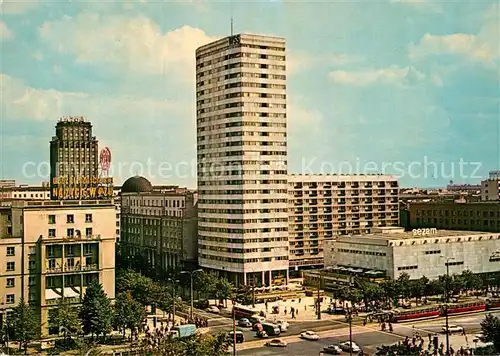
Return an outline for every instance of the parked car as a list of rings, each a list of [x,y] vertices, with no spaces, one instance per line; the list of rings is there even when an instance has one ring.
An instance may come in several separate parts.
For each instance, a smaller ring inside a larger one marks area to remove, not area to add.
[[[243,343],[245,339],[242,331],[236,331],[236,343]],[[234,333],[232,330],[229,334],[231,341],[235,340],[234,339]]]
[[[263,330],[259,330],[257,333],[257,337],[262,338],[268,338],[268,336],[267,332]]]
[[[352,351],[357,353],[361,352],[361,349],[356,343],[352,342],[351,346],[349,341],[345,341],[347,342],[344,342],[339,345],[342,350],[348,352]]]
[[[463,333],[464,329],[463,327],[456,325],[449,325],[448,328],[448,332],[449,334],[456,333]],[[442,333],[447,333],[446,326],[443,326],[442,329]]]
[[[220,313],[220,311],[218,307],[216,306],[211,306],[207,308],[206,311],[211,313],[218,314]]]
[[[287,345],[288,344],[284,341],[280,339],[272,339],[272,340],[266,343],[265,346],[272,347],[286,347]]]
[[[252,323],[250,322],[248,318],[241,318],[238,322],[238,326],[243,327],[252,327]]]
[[[289,323],[285,320],[278,320],[276,323],[278,326],[281,332],[283,332],[287,331],[289,327]]]
[[[340,355],[342,354],[342,350],[339,346],[335,345],[331,345],[324,347],[322,351],[324,354],[333,355]]]
[[[315,341],[320,339],[319,335],[318,335],[313,331],[307,331],[300,334],[300,338],[307,340]]]

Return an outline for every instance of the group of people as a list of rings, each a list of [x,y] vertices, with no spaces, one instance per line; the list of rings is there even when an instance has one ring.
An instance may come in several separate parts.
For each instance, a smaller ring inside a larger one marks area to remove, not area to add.
[[[404,341],[398,343],[398,347],[403,346],[408,352],[412,351],[412,353],[416,351],[420,355],[431,356],[429,355],[438,356],[465,356],[474,355],[471,351],[462,347],[458,350],[456,350],[450,346],[448,355],[445,348],[444,342],[441,341],[440,343],[437,335],[428,334],[427,347],[426,344],[426,340],[419,335],[417,332],[412,338],[406,337]]]

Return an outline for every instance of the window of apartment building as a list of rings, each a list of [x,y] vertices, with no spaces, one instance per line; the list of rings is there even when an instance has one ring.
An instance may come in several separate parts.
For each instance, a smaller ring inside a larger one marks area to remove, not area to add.
[[[48,215],[48,220],[49,224],[54,224],[56,223],[56,219],[55,215]]]
[[[8,247],[7,248],[6,255],[9,256],[15,256],[15,247],[11,246],[10,246]]]
[[[30,286],[32,286],[36,284],[36,277],[34,276],[29,276],[29,278],[28,282]]]
[[[83,246],[84,248],[84,255],[90,255],[92,254],[92,250],[91,245],[87,245],[89,244]]]
[[[49,259],[48,262],[48,268],[51,269],[55,268],[56,266],[56,260],[54,259]]]
[[[9,288],[15,287],[15,278],[7,278],[6,283],[6,287]]]
[[[37,300],[37,296],[36,291],[32,290],[29,291],[29,295],[28,297],[30,302],[33,302]]]
[[[74,256],[74,246],[72,245],[66,245],[65,248],[66,256]]]
[[[75,263],[74,258],[70,257],[72,258],[67,258],[67,266],[70,267],[70,268],[75,266]]]
[[[55,255],[55,246],[47,246],[47,256],[50,257],[54,257]]]
[[[74,223],[74,215],[72,214],[68,214],[67,217],[67,223]]]
[[[92,214],[86,214],[85,217],[85,222],[87,223],[91,223],[93,221],[92,218]]]
[[[15,262],[7,262],[7,266],[6,270],[9,271],[14,271],[15,269]]]
[[[30,270],[34,270],[36,267],[36,261],[34,260],[29,260],[29,268]]]
[[[72,228],[68,228],[67,231],[67,236],[69,237],[73,237],[74,235],[74,229]]]
[[[46,287],[48,288],[52,288],[56,286],[56,281],[55,277],[47,277],[46,280]]]
[[[15,295],[13,294],[9,294],[7,295],[6,296],[6,304],[14,304],[15,302]]]
[[[116,227],[119,227],[120,226],[120,222],[118,221],[116,221]]]
[[[87,256],[85,259],[85,264],[88,265],[92,265],[92,256]]]
[[[32,246],[30,246],[29,249],[29,255],[32,255],[36,254],[36,247]]]
[[[93,229],[91,228],[86,228],[85,233],[86,236],[92,236],[93,232]]]
[[[48,236],[51,237],[56,237],[56,229],[49,229],[48,232]]]

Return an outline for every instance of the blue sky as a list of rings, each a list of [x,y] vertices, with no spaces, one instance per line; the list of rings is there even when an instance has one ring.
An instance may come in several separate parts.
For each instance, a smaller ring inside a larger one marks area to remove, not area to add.
[[[234,18],[234,31],[284,36],[287,40],[289,144],[289,171],[294,173],[383,172],[399,175],[402,186],[439,186],[449,181],[473,183],[500,166],[500,88],[499,9],[497,1],[464,1],[434,2],[430,0],[342,1],[318,2],[294,1],[173,2],[140,0],[95,2],[77,1],[4,1],[1,6],[0,38],[2,49],[0,173],[2,178],[14,178],[23,183],[38,184],[47,173],[48,145],[58,118],[63,115],[83,115],[92,121],[101,146],[108,146],[113,153],[113,171],[118,184],[132,174],[143,174],[156,183],[196,186],[196,141],[194,71],[194,51],[199,46],[229,34],[231,13]]]

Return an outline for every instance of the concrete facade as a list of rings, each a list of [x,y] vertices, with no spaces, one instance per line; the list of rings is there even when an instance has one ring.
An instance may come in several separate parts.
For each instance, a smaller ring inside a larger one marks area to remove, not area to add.
[[[71,303],[77,305],[81,302],[88,284],[94,280],[99,281],[108,297],[114,300],[115,294],[115,208],[112,201],[14,201],[11,207],[3,208],[0,215],[0,305],[0,314],[2,322],[8,316],[8,312],[23,298],[35,307],[41,318],[41,328],[42,336],[50,334],[49,313],[63,296]]]
[[[397,226],[399,222],[398,187],[397,179],[391,176],[381,175],[295,175],[291,174],[288,179],[289,239],[290,249],[290,268],[294,269],[313,266],[317,267],[323,265],[323,241],[341,235],[355,235],[369,232],[373,226]]]
[[[131,256],[140,255],[152,267],[159,268],[165,271],[174,268],[181,268],[187,265],[195,265],[197,258],[197,193],[184,188],[172,187],[151,192],[121,193],[121,230],[120,249],[122,254]]]
[[[287,155],[286,124],[286,70],[285,39],[277,37],[241,34],[225,38],[198,48],[196,52],[197,96],[197,135],[199,206],[199,263],[203,268],[216,271],[239,285],[253,283],[260,285],[269,285],[288,278],[288,270]]]
[[[413,231],[407,232],[400,228],[391,229],[374,229],[372,234],[348,237],[340,236],[336,239],[325,242],[325,267],[332,266],[348,266],[355,269],[382,271],[390,278],[396,278],[403,273],[408,273],[411,279],[416,279],[425,276],[430,279],[434,279],[441,275],[446,274],[446,257],[450,258],[449,263],[450,274],[459,273],[467,269],[475,273],[481,273],[494,272],[500,270],[500,233],[495,233],[439,230],[433,229],[422,229],[421,235],[416,235]]]

